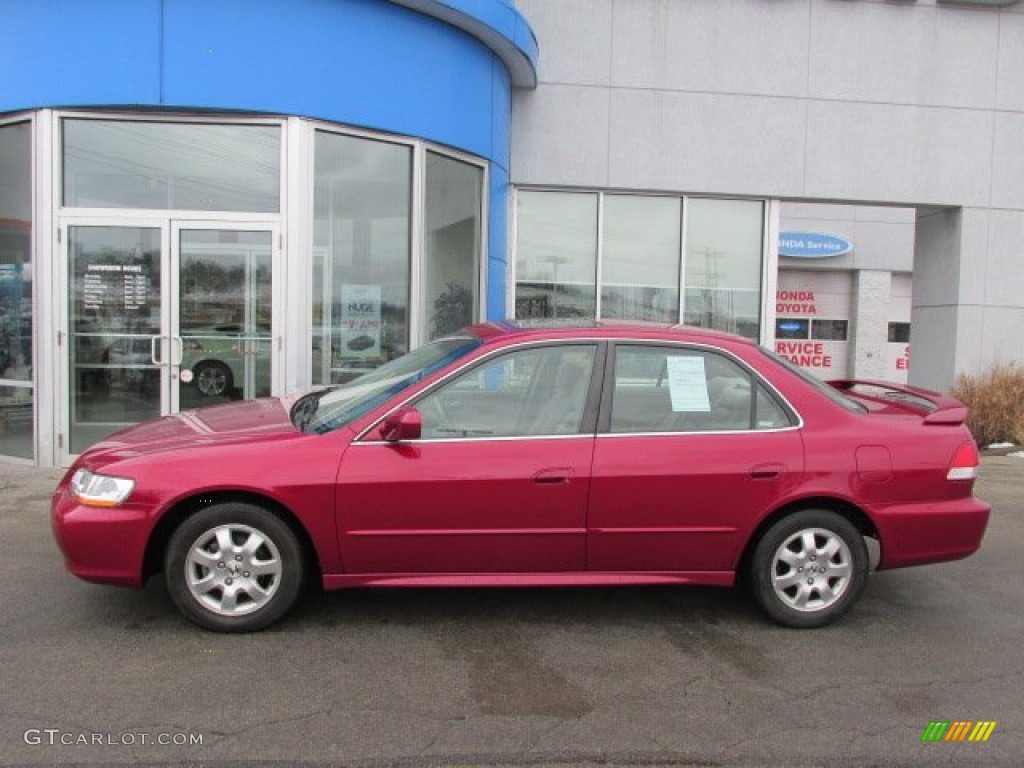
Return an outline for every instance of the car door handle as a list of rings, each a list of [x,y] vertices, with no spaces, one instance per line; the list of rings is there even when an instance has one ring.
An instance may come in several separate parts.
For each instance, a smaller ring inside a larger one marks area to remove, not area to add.
[[[750,471],[751,478],[756,479],[773,479],[779,477],[782,473],[784,468],[782,464],[774,463],[767,463],[754,466]]]
[[[552,468],[539,471],[533,475],[532,479],[535,484],[549,485],[568,484],[573,473],[571,468]]]

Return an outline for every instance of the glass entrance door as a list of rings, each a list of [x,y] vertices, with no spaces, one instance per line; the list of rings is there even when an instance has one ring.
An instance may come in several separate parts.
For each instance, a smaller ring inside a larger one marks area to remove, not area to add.
[[[68,343],[60,439],[64,461],[120,429],[143,420],[184,409],[269,395],[273,392],[276,351],[274,289],[276,226],[225,222],[180,222],[167,220],[132,226],[69,223],[61,230],[67,244],[68,305],[64,323]]]
[[[158,226],[68,226],[67,233],[69,300],[67,319],[67,423],[59,441],[67,454],[76,454],[124,426],[160,415],[165,409],[158,356],[167,352],[163,296],[166,251],[162,229]]]
[[[273,351],[272,334],[273,309],[272,254],[273,235],[271,231],[207,228],[175,224],[172,236],[178,263],[178,285],[175,317],[180,340],[179,372],[174,381],[176,408],[191,408],[239,399],[249,399],[270,395]]]

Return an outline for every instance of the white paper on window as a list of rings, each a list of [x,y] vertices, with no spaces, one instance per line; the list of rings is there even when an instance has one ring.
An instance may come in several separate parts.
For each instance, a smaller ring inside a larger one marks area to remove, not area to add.
[[[667,358],[667,368],[670,391],[671,405],[673,412],[710,412],[710,406],[706,373],[703,357],[683,357],[676,356]]]

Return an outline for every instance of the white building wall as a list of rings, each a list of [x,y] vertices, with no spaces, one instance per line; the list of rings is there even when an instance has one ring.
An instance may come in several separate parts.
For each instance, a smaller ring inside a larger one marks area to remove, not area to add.
[[[1019,261],[1024,220],[1024,2],[1000,8],[925,1],[896,3],[870,0],[516,0],[537,34],[541,51],[538,89],[514,95],[512,134],[512,183],[651,190],[916,207],[930,214],[935,208],[964,209],[964,227],[940,228],[953,242],[934,243],[934,230],[923,217],[914,264],[926,286],[958,273],[965,281],[954,293],[915,294],[913,382],[944,389],[959,371],[975,369],[999,359],[1024,359],[1024,349],[1009,328],[1024,329],[1024,270],[1009,269]]]
[[[891,312],[890,301],[892,290],[892,273],[884,270],[862,270],[857,272],[854,290],[852,334],[853,357],[852,364],[853,374],[856,378],[877,380],[890,378],[887,371],[888,355],[887,328]]]

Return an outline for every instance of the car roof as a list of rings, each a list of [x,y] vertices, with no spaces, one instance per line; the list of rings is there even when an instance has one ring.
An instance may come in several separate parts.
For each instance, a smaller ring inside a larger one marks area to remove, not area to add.
[[[471,326],[468,330],[486,343],[509,343],[515,341],[573,338],[663,340],[684,341],[709,344],[740,344],[756,345],[755,341],[735,334],[687,325],[637,321],[601,320],[546,320],[533,321],[518,320],[484,323]]]

